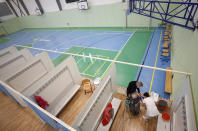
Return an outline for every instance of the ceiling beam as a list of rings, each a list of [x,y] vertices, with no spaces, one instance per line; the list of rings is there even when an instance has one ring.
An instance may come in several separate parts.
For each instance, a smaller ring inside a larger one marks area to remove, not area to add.
[[[60,0],[56,0],[59,10],[62,11],[62,6]]]
[[[41,4],[39,0],[35,0],[36,3],[42,15],[43,13],[44,15],[44,11]]]
[[[30,14],[24,2],[22,1],[24,0],[19,0],[20,3],[24,9],[27,15],[31,15]]]

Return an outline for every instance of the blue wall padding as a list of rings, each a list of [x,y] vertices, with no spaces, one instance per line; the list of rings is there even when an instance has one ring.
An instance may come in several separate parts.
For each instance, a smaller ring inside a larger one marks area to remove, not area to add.
[[[59,124],[54,120],[50,117],[38,109],[33,105],[24,99],[23,99],[34,112],[46,123],[48,124],[57,130],[61,127],[58,126],[61,124]]]
[[[65,128],[62,124],[58,123],[58,127],[61,129],[63,130],[61,131],[71,131],[69,129]]]

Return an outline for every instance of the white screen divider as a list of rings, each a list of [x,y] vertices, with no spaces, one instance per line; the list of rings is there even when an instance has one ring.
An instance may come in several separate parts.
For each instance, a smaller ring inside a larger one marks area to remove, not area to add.
[[[0,51],[0,61],[7,58],[7,57],[12,56],[15,52],[16,54],[17,50],[16,47],[12,46],[9,47],[4,49]]]
[[[34,96],[40,96],[48,102],[50,106],[46,108],[51,113],[56,116],[61,110],[72,98],[79,89],[80,88],[80,84],[76,82],[81,80],[80,72],[78,72],[77,66],[72,56],[70,56],[54,69],[47,74],[47,75],[43,77],[32,85],[26,90],[23,93],[24,95],[30,97],[34,102],[35,100]],[[76,69],[75,73],[74,71],[70,71],[74,68]],[[79,79],[80,77],[80,80],[76,80]],[[74,77],[78,76],[77,77],[77,78]]]
[[[195,112],[193,103],[191,87],[190,80],[189,76],[187,76],[182,86],[177,93],[177,94],[173,100],[173,102],[171,108],[171,117],[172,115],[171,124],[171,131],[183,130],[188,131],[197,131],[196,123]],[[181,126],[178,126],[179,125]]]
[[[39,117],[43,120],[43,118],[48,119],[47,121],[43,121],[49,124],[53,121],[55,124],[56,122],[56,124],[61,131],[62,128],[62,131],[77,131],[65,123],[64,122],[53,115],[51,114],[47,111],[43,109],[33,102],[28,98],[24,96],[24,95],[14,89],[4,82],[0,80],[0,84],[5,88],[9,90],[13,94],[18,97],[22,100],[24,100],[29,104],[30,108],[34,110],[34,111],[38,116]],[[39,113],[35,111],[36,110],[40,111],[39,112]]]
[[[114,81],[115,76],[110,76],[115,73],[115,66],[113,63],[113,65],[106,75],[102,80],[100,84],[96,89],[84,108],[83,109],[75,121],[71,126],[80,131],[92,131],[96,130],[99,124],[104,110],[109,102],[111,102],[113,98],[113,95],[116,89],[115,85]]]
[[[45,52],[42,53],[35,57],[30,61],[25,64],[24,66],[19,68],[20,69],[13,70],[12,74],[11,74],[2,80],[4,81],[9,85],[15,89],[20,92],[22,92],[45,75],[54,68],[54,67],[47,53]]]
[[[28,49],[24,49],[22,50],[17,52],[13,55],[9,56],[6,57],[6,59],[2,59],[0,62],[0,78],[1,80],[4,76],[5,79],[6,75],[7,75],[13,72],[12,70],[16,70],[18,69],[26,63],[27,63],[27,61],[31,60],[33,57],[29,50]]]

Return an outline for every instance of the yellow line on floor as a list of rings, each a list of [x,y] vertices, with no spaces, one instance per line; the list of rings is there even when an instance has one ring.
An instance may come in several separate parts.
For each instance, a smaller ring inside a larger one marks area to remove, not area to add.
[[[106,61],[104,61],[104,62],[96,71],[93,75],[89,74],[89,76],[94,77],[96,76],[106,63]],[[95,60],[93,64],[89,65],[90,66],[86,68],[86,71],[83,71],[82,75],[83,74],[87,75],[85,72],[89,69],[90,69],[92,65],[97,61]],[[107,56],[101,56],[99,57],[103,58],[101,57],[109,59],[109,57]]]
[[[136,32],[135,30],[134,32],[128,39],[126,43],[123,47],[118,53],[115,57],[114,60],[116,61],[122,52],[125,46],[131,38]],[[111,63],[101,77],[101,78],[105,78],[104,77],[109,70],[113,63],[112,61]]]
[[[104,61],[104,62],[97,70],[94,75],[94,78],[98,73],[103,67],[106,63],[106,61]]]
[[[156,56],[155,63],[154,67],[156,67],[158,57],[159,51],[159,49],[161,42],[162,31],[161,30],[160,38],[158,46],[157,55]],[[153,71],[151,83],[150,85],[149,94],[151,93],[151,90],[153,82],[155,72],[155,68]]]
[[[83,73],[79,73],[85,76],[87,76],[94,77],[94,76],[89,74]]]
[[[84,73],[96,62],[96,58],[93,62],[93,64],[90,60],[90,64],[85,68],[85,71],[84,69],[82,73]]]

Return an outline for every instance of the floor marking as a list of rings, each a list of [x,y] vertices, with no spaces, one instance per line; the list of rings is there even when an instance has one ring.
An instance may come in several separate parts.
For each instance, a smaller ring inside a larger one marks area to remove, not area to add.
[[[128,39],[124,45],[121,49],[120,51],[117,55],[114,60],[117,60],[124,48],[127,44],[128,42],[136,32],[132,33],[130,37]]]
[[[96,71],[94,75],[95,76],[96,76],[106,63],[106,61],[104,61],[104,62]]]
[[[124,48],[128,42],[136,32],[133,32],[126,42],[124,46],[122,47],[120,51],[114,58],[114,60],[117,60]],[[112,66],[113,62],[107,67],[107,69],[106,70],[101,77],[101,78],[105,78],[103,77],[105,76],[107,72],[110,68]]]
[[[87,48],[91,48],[101,50],[110,51],[114,52],[118,52],[118,50],[114,50],[104,49],[94,47],[84,46],[74,46],[76,47]]]
[[[159,41],[157,53],[155,61],[155,63],[154,67],[156,67],[158,57],[159,51],[159,49],[161,42],[162,30],[161,32]],[[155,72],[155,69],[153,69],[153,71],[151,83],[150,85],[149,94],[151,93],[152,83],[153,85],[153,80]]]
[[[54,35],[55,33],[59,33],[59,31],[55,31],[54,33],[50,33],[47,37],[42,37],[45,39],[49,37],[55,36]],[[73,31],[67,32],[66,30],[66,34],[59,37],[59,39],[62,37],[68,36],[69,34],[73,33]],[[53,46],[57,48],[59,47],[59,45],[56,44],[56,46]],[[63,43],[66,41],[62,42],[60,42],[60,44],[61,46],[61,43],[65,44]],[[56,40],[55,42],[57,42]]]
[[[35,38],[31,41],[34,42],[40,40],[39,38]]]
[[[96,71],[93,75],[87,74],[86,73],[87,70],[91,68],[91,66],[98,60],[94,60],[94,62],[89,64],[83,71],[81,74],[86,75],[93,77],[95,77],[103,67],[106,63],[105,61]],[[100,57],[109,59],[109,57],[107,56],[103,56],[101,54]],[[82,47],[80,48],[82,48],[79,52],[80,54],[83,50],[87,49]],[[92,55],[94,56],[98,56],[100,55]],[[74,46],[76,47],[81,47],[79,46]],[[78,63],[80,60],[82,59],[78,60]]]
[[[96,58],[93,63],[91,63],[84,69],[82,73],[84,73],[96,62]]]
[[[68,56],[65,54],[61,55],[60,56],[60,57],[54,60],[55,65],[56,64],[61,61],[61,60],[65,58],[65,56]],[[70,48],[68,49],[72,49],[71,50],[67,52],[72,53],[73,49],[74,50],[73,46]],[[68,48],[64,51],[66,52]],[[80,53],[80,52],[82,49],[78,52]],[[78,54],[78,53],[77,52],[77,54]],[[75,57],[74,56],[74,58],[75,58]]]
[[[38,41],[47,42],[51,41],[52,40],[41,39]]]
[[[94,75],[87,74],[85,73],[88,69],[88,68],[92,67],[90,66],[94,64],[94,63],[87,66],[87,68],[83,71],[84,72],[80,74],[87,75],[93,77],[95,77],[102,68],[106,63],[105,61],[98,69]],[[120,55],[122,51],[128,42],[135,33],[136,32],[133,32],[124,45],[121,49],[119,53],[114,57],[114,60],[118,60],[117,59]],[[110,64],[109,65],[101,77],[102,79],[104,77],[106,73],[109,69],[111,67],[112,63]],[[106,57],[108,56],[104,56],[102,57]],[[78,46],[76,47],[81,47],[79,46]]]
[[[112,35],[111,33],[108,32],[108,33],[105,34],[100,32],[98,33],[98,32],[97,33],[90,33],[90,32],[88,32],[89,33],[83,36],[80,36],[76,38],[69,39],[67,42],[62,42],[59,45],[57,45],[57,47],[64,45],[65,43],[67,44],[74,41],[73,41],[80,40],[80,39],[85,39],[86,38],[86,39],[89,39],[90,37],[96,37],[96,36],[101,35],[103,36],[103,38],[106,37],[106,35]],[[126,35],[126,34],[123,33],[120,33],[121,35]],[[113,34],[113,35],[118,35],[118,34]],[[128,34],[127,35],[128,35]]]
[[[93,63],[91,63],[85,68],[81,74],[88,76],[95,77],[99,72],[105,64],[106,62],[103,63],[96,71],[93,75],[87,74],[86,75],[86,71],[98,60],[95,59]],[[63,59],[64,59],[65,56],[68,56],[66,55],[62,55],[61,58],[60,56],[58,60],[57,58],[54,62],[54,64],[56,64]],[[68,52],[71,52],[76,49],[74,45],[71,49],[70,47],[71,50]],[[106,59],[110,58],[107,56],[103,56],[101,54],[100,57],[104,58],[108,58]],[[80,53],[87,48],[83,48],[77,53]],[[78,63],[83,59],[80,59],[76,62]],[[99,56],[100,55],[93,55],[95,56]]]
[[[89,76],[95,77],[103,67],[106,63],[106,62],[105,60],[101,66],[100,64],[100,66],[93,75],[88,74],[90,75]],[[94,60],[93,64],[91,62],[87,67],[82,73],[82,74],[86,74],[85,73],[89,68],[91,68],[92,65],[97,61],[95,58],[95,62]],[[107,56],[103,56],[101,57],[109,59],[109,57]]]

